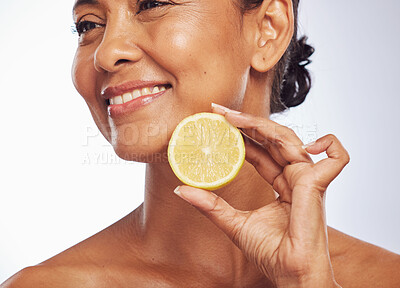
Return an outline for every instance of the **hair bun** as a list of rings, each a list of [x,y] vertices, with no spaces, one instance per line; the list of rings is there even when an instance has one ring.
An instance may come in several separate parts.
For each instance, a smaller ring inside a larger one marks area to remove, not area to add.
[[[294,42],[289,51],[287,65],[283,77],[280,96],[281,102],[287,107],[294,107],[303,103],[311,87],[311,77],[309,72],[306,67],[312,61],[308,58],[314,53],[315,49],[306,43],[308,37],[304,36]]]

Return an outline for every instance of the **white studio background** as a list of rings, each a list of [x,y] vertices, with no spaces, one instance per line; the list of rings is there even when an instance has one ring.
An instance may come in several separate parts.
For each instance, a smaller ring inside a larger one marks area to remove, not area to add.
[[[0,84],[3,103],[0,119],[2,125],[0,147],[1,151],[0,210],[0,283],[23,267],[36,264],[87,238],[126,215],[143,201],[144,165],[120,161],[99,133],[84,102],[75,90],[70,79],[70,68],[76,46],[76,36],[70,32],[72,1],[20,0],[0,2]],[[310,68],[313,72],[314,86],[305,104],[275,118],[295,129],[306,143],[328,133],[336,134],[351,154],[351,163],[330,187],[327,200],[328,225],[361,239],[400,253],[400,196],[397,179],[399,171],[400,155],[399,151],[400,97],[398,90],[400,55],[400,32],[400,1],[390,0],[368,2],[361,0],[346,1],[301,0],[301,30],[305,32],[316,49]]]

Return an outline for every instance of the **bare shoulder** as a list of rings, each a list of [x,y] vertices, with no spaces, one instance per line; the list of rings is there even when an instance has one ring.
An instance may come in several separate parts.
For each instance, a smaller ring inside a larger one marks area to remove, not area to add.
[[[42,266],[39,265],[25,268],[14,275],[1,285],[0,288],[16,288],[35,287],[39,288],[56,287],[64,288],[71,287],[82,287],[84,286],[79,286],[73,278],[67,276],[65,272],[59,271],[50,267]]]
[[[97,264],[101,264],[105,257],[101,251],[109,251],[101,244],[107,229],[71,247],[38,265],[25,268],[14,275],[1,285],[0,288],[19,288],[30,287],[45,288],[50,287],[54,288],[85,287],[92,287],[89,282],[94,282],[97,278],[98,271]]]
[[[50,264],[28,267],[18,272],[5,282],[0,284],[0,288],[92,288],[127,287],[149,287],[162,288],[179,287],[164,279],[159,275],[153,271],[151,272],[136,265],[127,266],[115,265],[109,265],[99,262],[99,263],[87,265],[59,265],[55,266]]]
[[[333,269],[338,282],[345,287],[400,287],[400,255],[394,253],[382,248],[350,236],[329,227],[328,231],[329,235],[329,247]]]
[[[44,288],[85,288],[128,287],[171,287],[167,282],[162,279],[164,278],[159,272],[164,270],[152,267],[144,257],[145,254],[139,240],[135,238],[135,234],[124,228],[133,226],[127,217],[126,217],[89,238],[83,241],[36,266],[28,267],[18,272],[1,285],[0,283],[0,288],[23,288],[27,287]],[[132,240],[135,244],[129,243],[127,239]]]
[[[135,267],[131,267],[128,275],[123,267],[109,267],[105,269],[102,264],[98,265],[77,265],[73,266],[65,265],[60,266],[44,265],[33,266],[25,268],[14,275],[4,283],[0,285],[0,288],[87,288],[125,287],[133,287],[129,284],[135,284],[135,287],[141,287],[145,280],[143,277],[139,277],[139,270],[135,269]]]

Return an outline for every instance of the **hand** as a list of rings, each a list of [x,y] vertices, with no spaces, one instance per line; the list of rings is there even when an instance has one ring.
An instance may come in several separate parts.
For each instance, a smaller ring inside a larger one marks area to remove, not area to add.
[[[336,137],[332,135],[324,136],[306,148],[293,131],[270,120],[230,110],[219,106],[213,108],[213,112],[224,115],[231,124],[239,128],[246,134],[246,160],[250,162],[279,195],[275,202],[253,211],[242,211],[235,209],[220,197],[211,192],[187,186],[178,187],[175,191],[179,196],[193,205],[223,231],[262,272],[279,287],[339,287],[334,278],[329,256],[324,203],[326,190],[331,181],[337,176],[349,161],[349,155]],[[328,157],[314,164],[308,154],[319,154],[326,151]]]

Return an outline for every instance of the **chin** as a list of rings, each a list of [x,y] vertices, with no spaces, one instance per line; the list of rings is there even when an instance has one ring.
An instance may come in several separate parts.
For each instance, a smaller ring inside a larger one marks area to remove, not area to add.
[[[131,161],[147,163],[164,163],[168,162],[167,151],[167,144],[160,144],[156,145],[155,143],[150,143],[147,145],[128,145],[130,146],[120,144],[116,143],[118,144],[113,145],[114,150],[117,155],[122,159],[127,161]]]
[[[117,155],[124,160],[148,163],[155,163],[168,162],[167,152],[169,140],[172,134],[172,129],[168,129],[167,124],[149,123],[145,121],[138,121],[135,123],[129,122],[128,124],[116,125],[111,129],[111,143]]]

